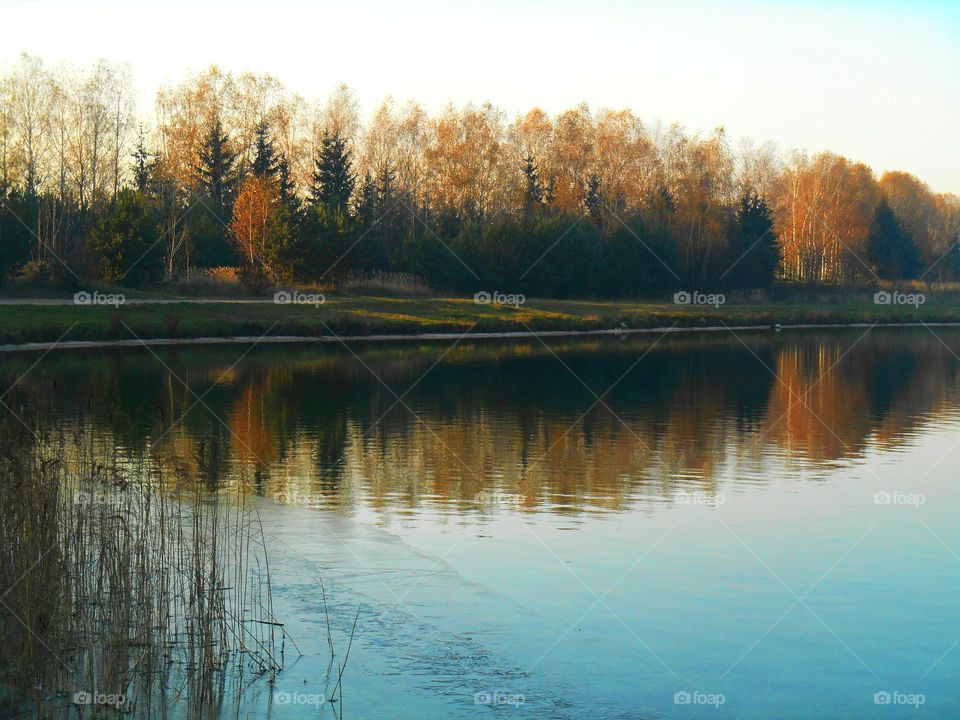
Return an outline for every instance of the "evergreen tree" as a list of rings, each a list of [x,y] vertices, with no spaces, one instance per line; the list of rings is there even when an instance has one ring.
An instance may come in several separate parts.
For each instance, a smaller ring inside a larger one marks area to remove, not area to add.
[[[281,168],[280,161],[270,136],[269,127],[265,121],[261,121],[255,128],[255,153],[251,168],[253,175],[263,179],[273,179],[277,178]]]
[[[591,219],[599,229],[602,225],[602,214],[604,202],[602,192],[602,185],[600,177],[595,173],[591,173],[588,179],[584,200],[584,204]]]
[[[315,206],[323,206],[332,211],[336,209],[346,213],[353,192],[355,181],[352,169],[352,158],[345,139],[337,133],[330,133],[325,130],[321,143],[320,151],[315,161],[310,197],[311,203]]]
[[[378,205],[378,215],[384,215],[392,205],[394,193],[393,184],[395,174],[392,168],[388,164],[384,164],[380,169],[378,173],[377,183]]]
[[[658,189],[652,192],[649,199],[650,217],[651,222],[655,227],[664,228],[669,228],[677,209],[677,204],[670,190],[665,186],[661,185]]]
[[[142,123],[139,130],[138,143],[134,155],[135,166],[134,171],[134,177],[137,190],[141,193],[146,193],[150,183],[151,173],[151,154],[147,151]]]
[[[884,197],[877,206],[872,220],[867,243],[867,253],[870,262],[879,276],[889,279],[904,279],[916,277],[921,268],[921,257],[912,235],[906,230]]]
[[[277,167],[276,178],[281,202],[298,211],[300,206],[300,199],[296,194],[296,190],[290,174],[289,162],[284,154],[280,153],[277,158]]]
[[[539,169],[532,156],[528,154],[525,158],[524,173],[526,182],[524,193],[524,205],[525,209],[529,210],[543,205],[546,195],[546,191],[541,181]]]
[[[90,231],[88,246],[96,279],[107,282],[134,285],[161,280],[163,272],[161,253],[156,244],[158,234],[156,221],[144,196],[138,192],[125,188],[118,193],[109,209],[98,221]]]
[[[237,154],[231,147],[229,139],[218,116],[211,124],[199,154],[199,164],[196,171],[198,184],[215,205],[213,211],[225,214],[231,204],[238,181],[236,168]]]
[[[7,277],[15,274],[29,260],[29,252],[30,232],[20,220],[24,218],[31,219],[31,214],[24,193],[10,191],[0,184],[0,283]]]
[[[378,216],[379,199],[376,184],[371,174],[368,171],[365,175],[359,191],[359,196],[356,207],[356,214],[361,223],[364,228],[368,227],[373,224]]]
[[[775,273],[781,259],[781,249],[775,232],[772,212],[765,199],[749,189],[742,195],[735,214],[735,219],[727,234],[728,243],[717,273],[717,280],[726,287],[733,289],[769,288],[773,282]]]

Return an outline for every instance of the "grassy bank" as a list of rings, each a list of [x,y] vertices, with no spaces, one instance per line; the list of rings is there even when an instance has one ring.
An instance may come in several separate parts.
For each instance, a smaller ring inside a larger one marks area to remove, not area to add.
[[[700,327],[728,325],[937,322],[960,322],[960,303],[929,301],[920,307],[877,305],[868,297],[781,303],[730,303],[720,306],[679,306],[664,302],[528,300],[521,308],[475,304],[472,298],[420,298],[330,297],[321,305],[277,305],[270,302],[183,303],[110,306],[40,305],[0,305],[0,344],[53,341],[65,335],[64,340],[101,340],[134,339],[131,331],[141,338],[186,338],[265,334],[302,336],[392,334],[418,334],[432,332],[486,332],[608,329],[613,328]]]

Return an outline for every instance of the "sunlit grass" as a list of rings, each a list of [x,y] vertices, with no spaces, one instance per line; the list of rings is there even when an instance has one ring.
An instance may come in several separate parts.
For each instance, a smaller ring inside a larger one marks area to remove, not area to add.
[[[932,322],[960,322],[960,304],[935,299],[919,307],[876,305],[864,298],[843,298],[830,303],[817,301],[778,303],[731,303],[719,306],[678,306],[668,302],[530,299],[518,307],[475,303],[472,298],[349,297],[331,297],[321,305],[278,305],[268,301],[191,304],[100,306],[0,305],[0,344],[65,340],[98,340],[279,335],[308,336],[391,334],[416,334],[422,332],[475,332],[625,329],[741,325]]]

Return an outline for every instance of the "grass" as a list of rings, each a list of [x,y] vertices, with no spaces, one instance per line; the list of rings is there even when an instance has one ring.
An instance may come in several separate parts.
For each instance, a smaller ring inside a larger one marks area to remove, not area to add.
[[[529,300],[519,308],[475,304],[471,298],[328,297],[322,305],[277,305],[270,302],[252,303],[240,301],[203,304],[176,303],[160,305],[84,306],[0,305],[0,344],[69,340],[109,340],[143,338],[188,338],[230,336],[290,335],[297,336],[400,334],[568,330],[573,331],[620,328],[697,327],[732,325],[935,322],[960,322],[960,303],[934,297],[920,307],[875,305],[870,294],[778,302],[733,302],[720,306],[679,306],[664,302],[642,301]]]

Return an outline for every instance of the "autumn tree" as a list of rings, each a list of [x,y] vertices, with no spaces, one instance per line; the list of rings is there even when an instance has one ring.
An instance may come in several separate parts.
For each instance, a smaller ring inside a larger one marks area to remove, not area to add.
[[[271,244],[275,238],[276,228],[275,224],[278,201],[278,194],[274,185],[264,178],[253,175],[245,180],[241,186],[234,204],[229,230],[238,251],[244,261],[246,273],[253,278],[271,274],[268,259]]]
[[[783,274],[786,280],[814,283],[846,282],[855,278],[871,277],[865,250],[871,222],[881,193],[869,167],[829,153],[821,153],[812,158],[798,153],[781,175],[775,206],[777,233],[783,247]]]

